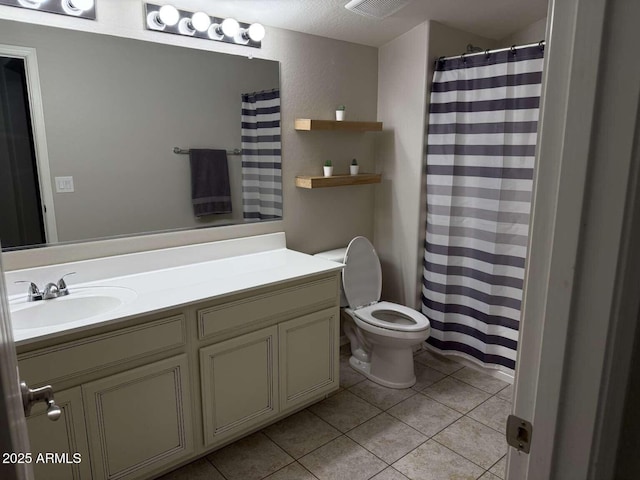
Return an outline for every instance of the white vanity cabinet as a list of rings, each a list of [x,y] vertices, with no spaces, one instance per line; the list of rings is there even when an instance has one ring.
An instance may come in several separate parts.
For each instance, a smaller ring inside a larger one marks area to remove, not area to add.
[[[62,416],[58,421],[52,422],[47,416],[45,408],[42,404],[34,406],[30,415],[27,419],[27,427],[29,435],[35,478],[49,480],[83,480],[91,478],[91,470],[81,388],[77,387],[55,393],[56,404],[62,409]],[[50,454],[59,454],[58,458],[52,458]]]
[[[217,342],[199,349],[205,448],[211,448],[264,424],[337,388],[338,384],[338,368],[339,320],[337,275],[323,277],[250,295],[240,295],[228,301],[215,303],[197,311],[199,337],[204,343]],[[246,333],[216,342],[218,338],[227,338],[233,331]]]
[[[150,472],[188,456],[194,451],[187,355],[183,354],[85,384],[82,388],[91,454],[93,480],[124,479],[142,478],[146,472]]]
[[[44,453],[57,454],[58,458],[46,463],[34,463],[36,480],[73,480],[142,479],[150,472],[193,455],[194,441],[189,368],[187,353],[186,316],[180,313],[166,317],[150,316],[148,321],[98,334],[88,335],[29,351],[19,351],[18,362],[21,376],[31,387],[52,384],[56,404],[62,408],[62,417],[54,422],[49,420],[41,405],[36,406],[27,421],[33,454]],[[80,463],[74,463],[74,454],[80,454]],[[68,460],[61,459],[60,454],[68,454]]]
[[[157,477],[175,467],[212,451],[323,398],[338,387],[339,330],[339,270],[332,270],[190,304],[168,313],[152,313],[83,333],[75,333],[59,341],[39,342],[36,347],[20,346],[18,358],[21,376],[32,388],[51,383],[64,415],[58,422],[51,422],[40,411],[27,420],[34,448],[57,453],[81,454],[80,464],[41,465],[36,468],[36,480],[143,480]]]

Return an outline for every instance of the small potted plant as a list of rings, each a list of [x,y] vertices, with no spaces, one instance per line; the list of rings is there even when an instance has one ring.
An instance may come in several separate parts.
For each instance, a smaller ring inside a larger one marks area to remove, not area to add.
[[[346,108],[345,105],[339,105],[336,109],[336,121],[343,121],[345,117],[345,112]]]
[[[333,168],[331,160],[327,160],[323,166],[324,174],[325,177],[331,177],[333,173]]]
[[[357,175],[359,171],[359,166],[356,159],[354,158],[351,163],[350,168],[350,174],[353,175]]]

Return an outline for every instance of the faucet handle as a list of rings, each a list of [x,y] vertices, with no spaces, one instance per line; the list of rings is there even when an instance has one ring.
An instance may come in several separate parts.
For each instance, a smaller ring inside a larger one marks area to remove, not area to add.
[[[42,300],[42,294],[39,289],[37,285],[35,283],[28,281],[21,280],[19,281],[18,281],[13,282],[17,284],[20,283],[26,283],[30,284],[29,287],[28,292],[28,296],[27,300],[30,302],[33,301]]]
[[[57,283],[58,292],[58,296],[64,296],[69,294],[68,288],[65,281],[64,280],[65,277],[76,274],[76,272],[70,272],[65,274],[61,277]]]

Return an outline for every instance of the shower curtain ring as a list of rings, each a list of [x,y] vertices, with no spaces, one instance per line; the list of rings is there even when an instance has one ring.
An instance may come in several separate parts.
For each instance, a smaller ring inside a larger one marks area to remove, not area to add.
[[[465,63],[466,65],[466,60],[465,55],[467,54],[463,53],[460,55],[460,59],[464,65]]]
[[[544,51],[545,46],[544,42],[546,41],[542,40],[538,43],[538,45],[540,49],[540,50]]]
[[[510,52],[514,55],[516,55],[516,45],[512,45],[510,49]]]
[[[489,49],[488,49],[484,51],[485,55],[486,60],[487,59],[489,58],[491,54]]]

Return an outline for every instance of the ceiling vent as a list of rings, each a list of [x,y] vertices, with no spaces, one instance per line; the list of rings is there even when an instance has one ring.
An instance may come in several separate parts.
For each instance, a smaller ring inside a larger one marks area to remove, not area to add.
[[[395,13],[414,0],[352,0],[344,6],[345,8],[355,13],[372,18],[383,19]]]

